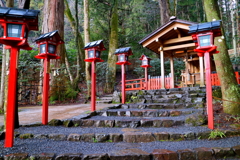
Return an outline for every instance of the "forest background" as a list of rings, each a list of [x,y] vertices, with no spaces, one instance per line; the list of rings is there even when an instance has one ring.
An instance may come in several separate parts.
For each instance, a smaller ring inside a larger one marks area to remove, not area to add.
[[[42,34],[58,29],[65,42],[58,50],[58,54],[62,57],[59,61],[51,60],[51,85],[50,104],[61,102],[77,102],[80,98],[88,99],[90,95],[90,64],[84,62],[85,56],[84,46],[89,42],[102,39],[107,50],[102,52],[101,58],[105,61],[97,64],[97,95],[113,92],[119,83],[116,79],[119,69],[116,65],[117,58],[113,53],[117,48],[126,47],[131,47],[134,55],[130,57],[131,62],[138,63],[134,66],[140,66],[133,69],[129,68],[127,74],[127,78],[140,78],[144,76],[140,63],[139,57],[144,54],[152,58],[151,66],[153,66],[149,72],[152,76],[156,76],[160,75],[160,63],[158,55],[155,54],[139,45],[138,41],[167,22],[171,16],[175,16],[179,19],[200,23],[208,21],[208,17],[207,10],[205,5],[210,1],[217,3],[224,30],[224,37],[227,49],[233,49],[233,56],[230,61],[234,64],[240,64],[239,51],[240,44],[239,42],[240,36],[239,16],[240,0],[37,0],[6,0],[8,1],[0,0],[0,5],[2,6],[33,9],[41,11],[39,17],[39,31],[30,33],[28,41],[34,50],[29,51],[21,50],[18,67],[19,73],[18,84],[19,88],[18,93],[18,98],[21,104],[41,104],[42,74],[43,62],[33,57],[38,54],[38,47],[33,41]],[[6,85],[7,81],[8,58],[9,53],[2,48],[1,53],[2,66],[1,77],[0,110],[3,110],[5,96],[7,89]],[[184,66],[181,58],[174,62],[175,68],[175,73],[179,75]],[[166,73],[169,73],[169,61],[165,61],[165,67]],[[52,12],[55,16],[49,16]],[[50,24],[49,19],[52,20]]]

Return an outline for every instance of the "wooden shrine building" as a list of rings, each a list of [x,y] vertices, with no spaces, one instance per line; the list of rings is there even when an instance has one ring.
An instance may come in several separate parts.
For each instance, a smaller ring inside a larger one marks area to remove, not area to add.
[[[164,65],[164,59],[169,59],[170,61],[171,75],[170,88],[174,88],[174,62],[174,58],[181,58],[185,61],[186,69],[182,73],[182,85],[181,87],[189,85],[199,84],[201,86],[205,86],[204,77],[204,66],[203,57],[199,57],[196,52],[193,51],[196,47],[189,32],[189,26],[196,24],[196,23],[178,19],[175,17],[171,17],[169,22],[163,25],[159,28],[151,33],[141,40],[139,42],[142,46],[147,48],[155,53],[160,55],[161,69],[161,88],[164,89],[165,87],[165,83],[164,76],[165,78]],[[212,62],[212,69],[215,70],[215,66]]]

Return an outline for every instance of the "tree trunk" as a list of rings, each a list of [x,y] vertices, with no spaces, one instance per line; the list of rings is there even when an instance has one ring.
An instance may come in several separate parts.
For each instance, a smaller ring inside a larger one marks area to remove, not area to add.
[[[76,76],[75,78],[71,78],[73,79],[72,86],[75,90],[78,84],[76,83],[80,80],[78,79],[82,76],[79,74],[80,70],[82,72],[84,72],[85,65],[84,59],[85,55],[84,55],[85,53],[83,49],[84,47],[84,43],[81,35],[79,31],[77,26],[78,22],[77,14],[75,18],[73,16],[68,4],[68,1],[66,0],[64,0],[65,5],[65,9],[64,13],[68,19],[70,23],[72,29],[75,35],[76,39],[76,46],[78,51],[76,55],[77,59],[77,66],[78,68],[76,69],[78,73]],[[70,72],[70,71],[69,67],[67,70]],[[66,64],[66,67],[70,66]],[[74,74],[70,73],[68,74],[72,75]],[[67,63],[68,63],[68,61],[64,62]],[[64,59],[67,60],[67,59],[68,58]],[[76,7],[75,9],[77,10]]]
[[[30,1],[32,0],[19,0],[19,8],[25,9],[29,9],[30,7]]]
[[[233,69],[228,53],[226,43],[224,39],[222,42],[218,42],[219,37],[216,37],[214,42],[220,52],[219,54],[214,54],[214,60],[217,67],[216,66],[217,71],[221,84],[222,95],[224,112],[226,113],[233,114],[240,114],[240,103],[239,105],[240,99],[240,89],[238,86]],[[220,18],[218,4],[217,5],[217,0],[204,0],[204,5],[206,13],[207,19],[208,21],[212,21],[212,19],[214,19],[219,20]],[[238,102],[239,103],[234,103],[234,102]]]
[[[170,17],[170,12],[169,7],[168,0],[159,0],[159,4],[160,10],[161,22],[160,20],[161,25],[162,25],[168,22]]]
[[[118,0],[115,0],[114,3],[112,12],[110,28],[111,28],[110,39],[109,45],[108,62],[107,61],[108,65],[107,69],[106,80],[105,90],[108,94],[109,93],[113,92],[116,79],[116,67],[117,57],[114,53],[118,46]]]
[[[64,1],[62,0],[54,0],[48,1],[50,0],[44,0],[43,16],[42,33],[47,33],[56,30],[58,30],[58,32],[61,38],[64,39]],[[59,45],[57,49],[57,53],[60,57],[60,63],[59,65],[59,60],[56,61],[54,66],[56,67],[60,67],[61,64],[64,64],[65,60],[65,56],[64,47],[63,45]]]
[[[90,35],[89,18],[89,2],[88,0],[84,0],[84,37],[85,45],[90,42]],[[90,73],[91,69],[91,64],[90,62],[86,62],[85,66],[86,80],[88,92],[88,95],[86,96],[90,97],[91,93],[91,71]],[[87,51],[85,51],[85,57],[87,57]]]

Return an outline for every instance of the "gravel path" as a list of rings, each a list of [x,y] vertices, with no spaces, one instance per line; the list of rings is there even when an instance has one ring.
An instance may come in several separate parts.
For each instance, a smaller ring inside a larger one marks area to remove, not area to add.
[[[125,149],[134,148],[138,148],[149,153],[150,153],[155,149],[166,149],[174,151],[190,148],[209,147],[230,147],[240,145],[240,137],[235,137],[233,138],[228,138],[217,140],[193,140],[189,141],[169,142],[160,142],[138,143],[123,143],[125,142],[117,143],[87,143],[83,142],[61,141],[56,141],[48,139],[31,139],[23,140],[16,138],[14,143],[14,147],[10,148],[3,148],[3,142],[5,141],[0,141],[0,155],[6,155],[12,153],[27,153],[31,154],[42,153],[53,153],[58,154],[69,153],[81,153],[85,154],[102,153],[108,153],[114,151]]]
[[[52,126],[42,126],[38,127],[22,127],[18,129],[15,130],[15,132],[18,132],[22,134],[26,133],[39,134],[50,134],[54,133],[68,135],[72,133],[80,134],[91,133],[124,133],[125,128],[94,128],[90,127],[86,128],[78,127],[72,127],[68,128],[61,126],[56,127]],[[156,128],[143,128],[145,127],[139,128],[134,128],[140,132],[153,132],[151,133],[160,132],[173,132],[177,133],[194,132],[200,132],[209,131],[211,130],[206,127],[190,127],[181,126],[177,127],[173,127],[167,128],[168,127]]]

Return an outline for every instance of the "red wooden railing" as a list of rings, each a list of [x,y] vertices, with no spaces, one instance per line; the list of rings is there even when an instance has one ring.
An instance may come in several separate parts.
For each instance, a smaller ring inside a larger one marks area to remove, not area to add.
[[[145,78],[138,79],[126,80],[126,85],[125,83],[126,90],[146,90],[146,85],[149,87],[148,88],[148,90],[154,90],[161,89],[161,80],[160,76],[155,76],[157,77],[149,77],[148,80],[147,85],[145,81]],[[212,86],[220,86],[220,81],[218,77],[217,73],[213,73],[212,72],[211,77]],[[165,77],[165,88],[168,89],[170,88],[171,77]],[[236,78],[239,85],[240,83],[240,76],[239,72],[235,72]]]
[[[216,73],[212,73],[214,74],[211,74],[212,81],[212,85],[215,86],[220,86],[220,84],[221,86],[220,81],[218,77],[218,74]],[[240,76],[239,72],[235,72],[236,80],[237,78],[237,83],[240,84]]]

